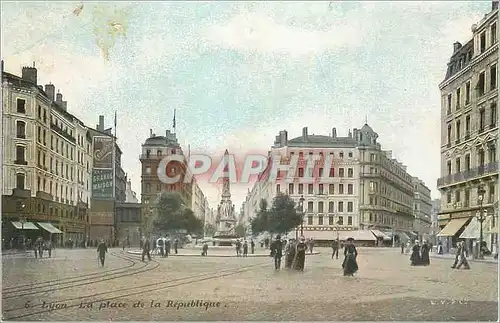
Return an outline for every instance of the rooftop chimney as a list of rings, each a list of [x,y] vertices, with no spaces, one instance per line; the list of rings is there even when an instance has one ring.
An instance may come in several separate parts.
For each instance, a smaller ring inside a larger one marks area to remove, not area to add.
[[[23,67],[22,70],[22,79],[23,79],[30,82],[34,84],[37,84],[37,70],[34,65],[35,65],[33,62],[33,67]]]
[[[98,129],[96,130],[103,131],[104,131],[104,116],[102,115],[99,116],[99,120]]]
[[[150,138],[154,137],[153,136],[153,133],[151,128],[150,130]]]
[[[4,69],[4,62],[5,61],[1,60],[1,70],[3,73]]]
[[[54,101],[55,97],[55,86],[52,84],[48,84],[46,85],[45,86],[45,92],[50,100],[53,101]]]
[[[333,129],[332,127],[332,137],[335,138],[337,137],[337,134],[335,126]]]
[[[56,95],[56,102],[58,103],[62,103],[62,99],[63,97],[61,93],[60,93],[58,89],[58,93]]]
[[[462,44],[461,43],[457,41],[457,43],[456,41],[453,45],[453,51],[454,53],[459,50],[462,46]]]
[[[492,11],[498,9],[498,7],[499,1],[497,0],[493,0],[492,3]]]
[[[348,137],[351,138],[352,138],[352,133],[350,128],[348,132]]]
[[[302,131],[302,135],[303,139],[307,139],[308,135],[308,129],[307,127],[303,127]]]

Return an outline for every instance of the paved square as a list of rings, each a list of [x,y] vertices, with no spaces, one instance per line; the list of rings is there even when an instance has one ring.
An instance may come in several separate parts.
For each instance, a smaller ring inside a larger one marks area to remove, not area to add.
[[[497,321],[498,280],[497,264],[472,262],[472,270],[452,270],[450,260],[431,258],[431,265],[427,267],[409,267],[409,256],[400,254],[398,249],[359,248],[359,271],[355,277],[342,277],[341,259],[332,260],[328,249],[319,248],[320,254],[307,256],[305,273],[285,270],[274,271],[271,257],[198,257],[196,251],[180,251],[194,256],[158,258],[142,263],[139,256],[123,252],[119,249],[110,249],[105,268],[98,268],[95,250],[57,250],[51,259],[36,259],[24,256],[3,256],[3,288],[2,293],[3,319],[24,321],[35,320],[67,321],[72,320],[153,320],[166,321],[189,320],[335,320],[350,321],[354,320],[483,321]]]

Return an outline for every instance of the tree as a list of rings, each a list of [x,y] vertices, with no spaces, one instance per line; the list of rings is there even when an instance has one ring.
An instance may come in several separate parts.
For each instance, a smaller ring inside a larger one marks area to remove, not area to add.
[[[203,222],[194,215],[193,211],[182,204],[182,199],[179,193],[175,192],[169,192],[161,195],[156,205],[156,214],[153,221],[153,231],[164,233],[165,232],[174,232],[180,230],[185,230],[191,234],[198,234],[203,231]]]
[[[292,230],[302,223],[303,219],[301,213],[297,211],[295,203],[293,199],[291,199],[289,195],[283,193],[279,193],[273,200],[272,205],[268,213],[269,214],[268,219],[269,232],[282,234],[290,232]]]
[[[203,234],[204,225],[202,220],[196,217],[194,213],[191,209],[187,208],[186,207],[183,211],[183,217],[185,221],[185,228],[189,234],[198,236],[202,236]]]
[[[262,198],[259,204],[259,211],[255,212],[257,213],[256,217],[252,218],[250,223],[253,236],[263,232],[268,231],[269,227],[268,222],[268,205],[267,200],[263,199]]]
[[[213,224],[209,223],[205,223],[204,232],[205,235],[208,236],[213,236],[214,233],[215,235],[216,230],[215,226]]]
[[[240,237],[245,237],[246,235],[246,228],[243,224],[239,224],[235,226],[235,233]]]

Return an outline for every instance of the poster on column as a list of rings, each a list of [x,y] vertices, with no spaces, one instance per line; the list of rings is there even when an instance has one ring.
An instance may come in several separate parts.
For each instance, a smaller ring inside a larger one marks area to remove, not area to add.
[[[92,198],[97,199],[113,199],[113,169],[93,169],[92,176]]]
[[[97,136],[93,138],[94,142],[94,146],[93,150],[94,156],[93,164],[93,168],[104,169],[111,169],[113,166],[113,138],[104,136]]]

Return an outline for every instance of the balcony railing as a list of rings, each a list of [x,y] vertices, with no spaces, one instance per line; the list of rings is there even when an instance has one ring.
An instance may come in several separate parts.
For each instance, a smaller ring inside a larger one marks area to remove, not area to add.
[[[66,131],[65,131],[59,127],[59,126],[55,124],[51,124],[51,129],[58,133],[70,141],[74,143],[76,143],[76,139]]]
[[[448,185],[455,183],[467,181],[475,178],[491,174],[498,172],[498,163],[494,162],[488,164],[482,165],[475,168],[457,173],[448,175],[444,177],[439,178],[437,181],[437,186],[440,187]]]

